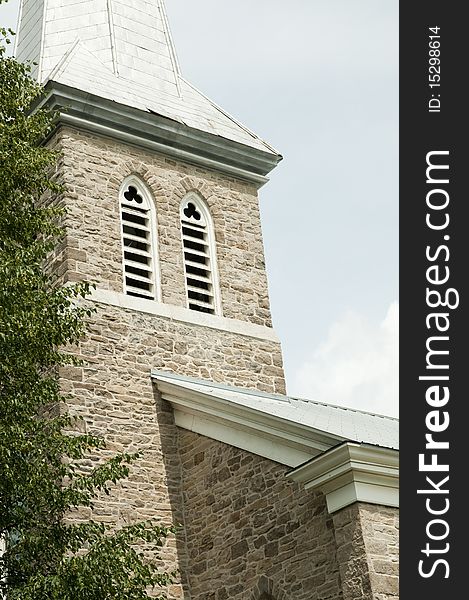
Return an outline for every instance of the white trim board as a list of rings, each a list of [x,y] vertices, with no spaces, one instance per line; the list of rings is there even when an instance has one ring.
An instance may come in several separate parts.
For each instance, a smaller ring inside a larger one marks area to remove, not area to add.
[[[279,343],[279,339],[272,328],[247,322],[214,315],[209,315],[185,308],[161,303],[156,301],[130,296],[123,293],[97,288],[88,296],[91,300],[99,303],[166,318],[180,322],[222,331],[272,342]]]
[[[382,448],[368,445],[345,442],[290,472],[287,476],[291,480],[302,483],[306,489],[313,489],[323,492],[326,496],[329,513],[332,513],[357,501],[394,507],[399,507],[399,454],[397,450]]]
[[[223,390],[216,386],[211,387],[209,382],[199,383],[174,377],[170,372],[167,377],[161,372],[153,372],[152,376],[163,399],[169,402],[174,410],[176,425],[199,434],[228,444],[290,467],[295,467],[342,442],[344,439],[268,412],[265,405],[263,410],[235,401],[222,398]],[[276,402],[288,405],[284,400],[260,396],[256,397],[256,393],[246,389],[246,395],[252,395],[256,402]]]
[[[364,443],[348,441],[338,435],[319,429],[295,419],[296,413],[288,397],[272,395],[185,377],[162,371],[152,371],[152,377],[162,398],[172,405],[177,426],[293,468],[286,476],[290,480],[300,483],[306,488],[325,493],[329,512],[332,513],[358,501],[395,507],[399,504],[398,492],[399,454],[397,450]]]
[[[284,465],[293,466],[311,458],[315,453],[311,450],[306,451],[300,447],[295,447],[286,442],[280,443],[276,437],[265,434],[260,437],[258,432],[249,431],[249,428],[237,427],[227,424],[227,421],[212,419],[203,416],[192,414],[175,408],[174,412],[175,424],[181,428],[235,447]]]

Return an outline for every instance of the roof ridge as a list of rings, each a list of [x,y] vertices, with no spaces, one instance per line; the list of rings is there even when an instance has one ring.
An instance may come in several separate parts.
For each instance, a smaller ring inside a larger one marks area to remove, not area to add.
[[[95,63],[96,63],[111,76],[117,79],[121,79],[118,74],[108,67],[97,55],[90,51],[80,38],[76,37],[74,41],[63,56],[53,68],[44,81],[44,85],[49,81],[54,81],[56,77],[60,77],[67,69],[75,56],[78,54],[79,50],[85,53],[92,58]]]
[[[171,61],[176,74],[178,78],[182,78],[181,70],[174,41],[172,34],[170,25],[166,9],[164,0],[160,0],[162,1],[158,1],[158,6],[161,16],[163,24],[164,29],[164,33],[167,41],[170,53]]]
[[[355,413],[364,414],[376,417],[397,421],[398,423],[399,418],[363,410],[339,405],[325,402],[321,402],[316,400],[294,396],[289,396],[289,398],[297,401],[329,407],[336,408],[341,410],[355,412]]]
[[[48,76],[45,81],[52,79],[65,69],[71,60],[76,50],[81,44],[80,38],[76,37],[72,44],[53,68]]]
[[[254,139],[261,141],[270,151],[279,156],[282,156],[277,150],[262,138],[260,137],[247,127],[239,121],[228,112],[222,108],[202,92],[194,85],[187,80],[180,74],[180,79],[211,104],[214,108],[220,112],[248,134]]]

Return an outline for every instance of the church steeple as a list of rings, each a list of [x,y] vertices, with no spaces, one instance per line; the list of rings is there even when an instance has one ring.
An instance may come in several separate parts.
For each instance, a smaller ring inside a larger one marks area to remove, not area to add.
[[[134,0],[130,3],[119,0],[87,0],[79,2],[75,0],[23,0],[18,47],[18,59],[23,60],[29,59],[37,63],[36,76],[42,82],[48,79],[61,60],[65,60],[76,45],[80,44],[115,75],[143,83],[152,87],[164,86],[165,91],[178,96],[179,67],[170,34],[163,0]]]
[[[124,0],[22,0],[17,52],[17,59],[36,63],[32,74],[43,83],[54,83],[129,107],[165,117],[179,124],[218,138],[217,146],[221,139],[241,144],[262,153],[262,157],[251,157],[243,162],[253,166],[257,173],[265,175],[281,160],[278,152],[212,102],[182,77],[170,33],[163,0],[134,0],[130,3]],[[205,143],[204,153],[213,152]],[[225,155],[224,151],[217,149],[216,156]],[[256,164],[260,158],[264,165]]]

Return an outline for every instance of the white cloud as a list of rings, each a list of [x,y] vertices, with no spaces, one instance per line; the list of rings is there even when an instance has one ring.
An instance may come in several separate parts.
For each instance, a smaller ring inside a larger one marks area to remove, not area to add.
[[[293,378],[290,394],[320,401],[394,416],[398,415],[398,375],[399,307],[398,302],[392,302],[382,323],[375,324],[362,315],[350,311],[341,317],[329,330],[327,338],[299,368]]]

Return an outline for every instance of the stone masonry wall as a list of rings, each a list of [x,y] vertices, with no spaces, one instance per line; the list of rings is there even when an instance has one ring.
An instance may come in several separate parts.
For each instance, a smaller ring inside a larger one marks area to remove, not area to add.
[[[151,382],[150,371],[156,368],[176,373],[281,394],[285,386],[280,345],[275,342],[104,303],[94,303],[97,312],[91,317],[88,332],[80,343],[77,353],[85,362],[84,366],[63,368],[60,374],[64,391],[71,393],[70,411],[83,418],[83,429],[106,438],[109,453],[142,451],[143,455],[132,467],[130,477],[115,488],[112,495],[96,502],[92,517],[118,525],[142,519],[184,523],[178,433],[170,407],[160,400]],[[98,289],[123,293],[121,236],[118,192],[123,179],[132,173],[140,176],[151,190],[156,206],[163,304],[185,308],[186,304],[179,217],[180,202],[187,192],[195,190],[207,201],[214,221],[221,292],[224,316],[249,324],[271,326],[257,196],[253,186],[102,138],[66,129],[56,133],[50,144],[62,153],[58,163],[58,176],[66,188],[62,201],[68,209],[65,239],[53,258],[54,268],[63,282],[85,280],[95,282]],[[171,540],[164,550],[164,565],[166,569],[180,568],[183,581],[170,589],[170,598],[192,598],[186,578],[188,560],[185,539],[180,536],[177,541]],[[91,512],[82,510],[75,518],[90,519]]]
[[[337,555],[343,587],[343,594],[344,600],[397,600],[399,595],[398,588],[398,524],[399,516],[398,509],[375,505],[360,503],[356,503],[333,514],[334,525],[337,547]]]
[[[332,518],[328,514],[324,495],[303,491],[299,485],[285,480],[286,467],[252,454],[181,429],[179,435],[183,475],[185,530],[189,564],[189,583],[193,600],[257,600],[267,593],[277,600],[340,600],[342,596]]]
[[[359,507],[366,552],[369,568],[372,592],[374,600],[397,600],[399,596],[399,582],[398,578],[399,566],[399,511],[395,508],[360,503]]]
[[[151,190],[155,202],[158,224],[158,250],[161,274],[163,304],[182,308],[195,315],[186,308],[186,295],[183,266],[179,210],[182,198],[191,190],[197,191],[206,201],[211,211],[214,223],[223,311],[225,317],[247,323],[271,328],[271,322],[257,193],[254,186],[110,140],[69,129],[61,129],[50,144],[59,151],[58,174],[65,187],[62,203],[67,207],[66,236],[53,259],[57,273],[65,282],[83,280],[95,283],[98,289],[123,293],[123,278],[119,191],[122,181],[131,173],[139,175]],[[129,311],[125,314],[132,322],[131,340],[136,348],[135,353],[152,368],[171,370],[176,373],[270,392],[285,393],[285,385],[280,343],[208,328],[143,313]],[[107,352],[112,354],[125,347],[114,331],[108,331],[108,340],[100,342],[99,351],[107,345]],[[118,321],[125,311],[109,307],[110,320]]]
[[[183,523],[179,450],[177,444],[178,433],[173,421],[172,409],[160,402],[151,381],[150,374],[152,368],[168,369],[179,374],[204,378],[250,387],[275,389],[275,378],[264,373],[262,365],[255,359],[258,353],[273,356],[279,351],[273,343],[182,323],[129,310],[98,304],[87,334],[79,345],[78,354],[85,362],[84,366],[62,368],[61,373],[63,391],[72,394],[70,412],[83,418],[86,431],[105,437],[109,451],[142,452],[144,456],[133,465],[130,478],[118,486],[112,495],[96,503],[95,518],[119,524],[136,520],[161,518],[165,522]],[[171,542],[165,553],[165,563],[168,568],[178,567],[185,574],[186,551],[184,540],[179,540],[177,547]],[[182,597],[183,587],[175,586],[170,598]],[[85,513],[82,518],[89,518],[92,513]],[[185,598],[191,598],[186,587]]]
[[[123,292],[119,189],[124,179],[132,173],[141,177],[151,191],[156,207],[159,257],[163,303],[185,307],[186,300],[179,212],[182,199],[190,191],[196,191],[206,202],[211,212],[214,224],[221,295],[224,316],[257,324],[271,326],[271,320],[257,192],[254,185],[247,183],[121,143],[64,127],[56,135],[51,144],[63,153],[59,166],[66,189],[65,202],[69,211],[67,222],[67,237],[64,251],[62,273],[68,281],[86,279],[96,282],[100,288]]]
[[[372,596],[369,570],[358,504],[354,503],[333,514],[334,529],[337,547],[337,557],[339,565],[344,600],[372,600]]]
[[[267,593],[277,600],[365,600],[395,600],[395,543],[393,514],[385,509],[356,505],[329,517],[323,495],[307,492],[284,478],[286,467],[175,427],[171,408],[161,400],[149,377],[152,368],[268,392],[284,393],[285,385],[280,346],[277,342],[102,303],[95,303],[96,311],[77,352],[86,364],[61,370],[63,390],[72,394],[71,412],[82,417],[85,430],[106,437],[109,453],[143,451],[143,457],[132,466],[130,477],[115,488],[113,494],[96,503],[93,517],[116,525],[143,519],[183,523],[184,532],[164,548],[164,568],[180,568],[182,580],[170,589],[170,599],[201,600],[258,600]],[[99,289],[123,293],[122,258],[118,193],[122,180],[131,173],[139,175],[150,188],[156,205],[163,304],[186,307],[179,218],[179,204],[187,192],[195,190],[206,200],[214,220],[221,293],[224,316],[241,322],[271,327],[257,195],[254,186],[109,140],[63,128],[50,143],[63,153],[58,165],[59,178],[67,185],[63,200],[68,209],[66,238],[54,257],[54,267],[63,281],[93,280]],[[360,568],[360,594],[349,585],[357,576]],[[87,519],[92,513],[83,510],[76,518]],[[350,547],[347,530],[357,545]]]

